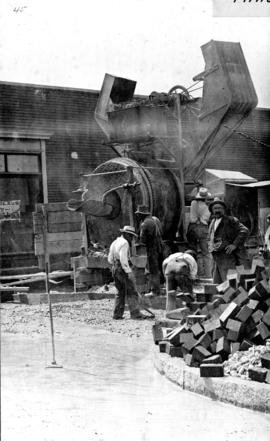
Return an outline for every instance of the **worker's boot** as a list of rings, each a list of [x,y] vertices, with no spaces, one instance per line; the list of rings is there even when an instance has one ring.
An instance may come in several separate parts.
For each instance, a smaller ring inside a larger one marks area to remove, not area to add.
[[[136,320],[141,320],[149,318],[146,315],[142,314],[140,310],[135,310],[131,312],[130,313],[130,318]]]
[[[150,292],[145,294],[145,297],[148,298],[155,297],[161,295],[160,288],[160,275],[158,274],[150,274],[150,278],[149,279],[151,288]]]

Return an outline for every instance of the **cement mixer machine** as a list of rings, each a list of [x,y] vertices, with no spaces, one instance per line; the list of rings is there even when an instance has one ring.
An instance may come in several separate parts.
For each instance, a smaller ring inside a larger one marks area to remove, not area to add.
[[[134,213],[138,205],[147,205],[152,213],[160,219],[163,229],[163,238],[172,251],[176,251],[185,242],[185,196],[187,183],[196,182],[201,175],[210,156],[223,146],[234,131],[257,104],[257,98],[240,43],[212,41],[201,47],[205,63],[205,70],[193,78],[194,83],[193,88],[198,84],[202,84],[202,97],[194,97],[188,88],[178,85],[173,87],[166,93],[153,92],[147,97],[142,98],[134,95],[136,85],[135,81],[106,74],[103,83],[95,111],[95,117],[105,136],[105,144],[110,146],[115,152],[115,158],[100,165],[92,172],[84,176],[84,181],[76,199],[71,199],[68,203],[69,209],[81,211],[84,219],[83,237],[84,263],[88,275],[107,267],[106,251],[119,233],[119,228],[126,224],[138,227]],[[137,268],[143,269],[145,264],[145,254],[142,248],[138,247],[133,249],[133,261]]]

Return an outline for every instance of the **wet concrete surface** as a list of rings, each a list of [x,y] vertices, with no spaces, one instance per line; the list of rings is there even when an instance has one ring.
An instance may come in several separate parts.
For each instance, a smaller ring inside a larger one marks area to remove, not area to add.
[[[2,333],[2,441],[10,441],[22,439],[40,441],[167,441],[215,440],[222,441],[270,441],[270,415],[239,408],[204,397],[181,389],[162,376],[153,368],[152,357],[153,342],[149,337],[137,339],[96,329],[86,325],[77,325],[58,319],[56,323],[56,361],[63,365],[62,369],[46,368],[51,362],[51,347],[49,335],[23,335],[8,333]]]

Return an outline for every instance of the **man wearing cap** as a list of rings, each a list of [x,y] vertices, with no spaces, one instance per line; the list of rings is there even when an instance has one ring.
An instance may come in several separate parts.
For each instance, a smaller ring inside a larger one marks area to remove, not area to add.
[[[170,311],[176,308],[176,293],[175,291],[178,286],[183,292],[193,293],[193,285],[197,275],[198,268],[196,260],[195,261],[196,253],[192,250],[187,250],[184,252],[180,252],[174,253],[168,256],[164,261],[162,266],[164,275],[166,280],[166,289],[167,299],[166,310]]]
[[[164,256],[163,253],[162,228],[160,220],[156,217],[151,215],[150,211],[147,206],[143,205],[139,205],[135,213],[140,223],[140,227],[139,238],[141,243],[145,246],[147,255],[147,266],[146,270],[149,272],[150,286],[150,292],[145,296],[149,297],[157,295],[160,295],[160,277],[162,274],[162,264]]]
[[[195,198],[191,203],[190,210],[190,221],[187,234],[187,238],[190,246],[198,255],[199,276],[209,278],[212,276],[212,260],[211,255],[208,248],[208,241],[209,237],[208,232],[208,224],[210,216],[210,213],[207,202],[211,196],[207,189],[201,186]]]
[[[138,294],[136,290],[135,277],[130,265],[130,247],[132,243],[132,239],[137,236],[134,227],[130,226],[125,226],[119,231],[122,233],[120,237],[113,241],[110,247],[108,258],[108,262],[112,265],[112,272],[117,290],[118,291],[115,298],[115,303],[113,315],[113,319],[122,319],[123,317],[125,305],[125,299],[127,299],[130,315],[132,319],[142,319],[147,318],[140,311]]]
[[[244,243],[249,233],[248,229],[235,217],[225,215],[227,208],[225,202],[216,197],[213,202],[209,205],[209,209],[213,217],[209,229],[210,240],[209,249],[212,254],[214,261],[214,267],[213,282],[219,284],[226,280],[227,273],[229,269],[234,269],[238,265],[242,264],[246,267],[248,262],[247,254]]]

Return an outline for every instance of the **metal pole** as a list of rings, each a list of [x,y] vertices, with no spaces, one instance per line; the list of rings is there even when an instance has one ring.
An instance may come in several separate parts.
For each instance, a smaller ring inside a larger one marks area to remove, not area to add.
[[[45,272],[45,281],[46,291],[49,309],[50,325],[51,334],[52,350],[52,361],[50,365],[46,367],[56,367],[63,368],[56,363],[55,357],[55,353],[54,330],[53,321],[52,306],[50,292],[49,276],[50,272],[50,262],[48,244],[48,225],[47,212],[47,208],[44,203],[42,207],[43,215],[43,238],[44,250]]]

